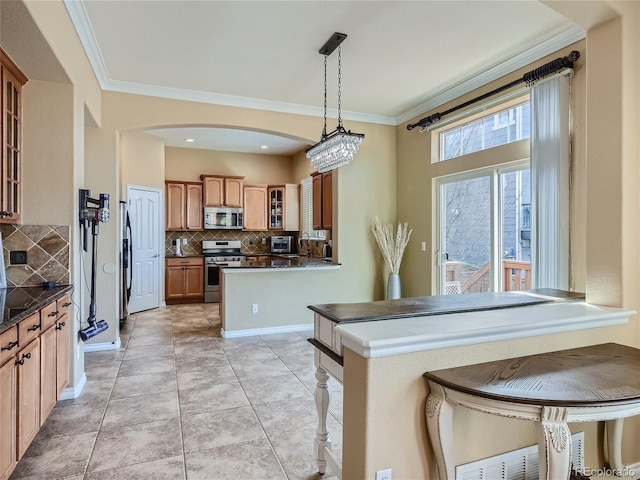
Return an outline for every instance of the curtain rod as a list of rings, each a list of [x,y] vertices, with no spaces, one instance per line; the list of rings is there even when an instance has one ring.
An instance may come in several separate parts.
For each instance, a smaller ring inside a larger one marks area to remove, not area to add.
[[[416,123],[407,125],[407,130],[411,130],[418,126],[424,128],[430,126],[441,120],[441,118],[454,112],[518,85],[522,83],[530,85],[547,76],[567,68],[572,68],[574,62],[580,58],[580,52],[575,50],[570,52],[568,56],[559,58],[526,73],[520,78],[477,97],[447,110],[443,112],[439,112],[423,118]]]

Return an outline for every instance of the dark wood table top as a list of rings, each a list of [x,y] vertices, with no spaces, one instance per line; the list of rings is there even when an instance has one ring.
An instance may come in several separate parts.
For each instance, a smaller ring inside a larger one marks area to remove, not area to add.
[[[640,401],[640,349],[612,343],[578,348],[441,370],[424,373],[424,377],[448,388],[480,397],[516,403],[551,406],[555,405],[570,406],[601,406],[610,403],[631,403]]]
[[[523,292],[493,292],[473,293],[457,295],[440,295],[404,298],[393,300],[356,303],[347,303],[312,305],[307,308],[336,323],[369,321],[378,320],[458,313],[541,304],[557,301],[578,300],[585,300],[585,295],[581,293],[550,289],[536,289]]]

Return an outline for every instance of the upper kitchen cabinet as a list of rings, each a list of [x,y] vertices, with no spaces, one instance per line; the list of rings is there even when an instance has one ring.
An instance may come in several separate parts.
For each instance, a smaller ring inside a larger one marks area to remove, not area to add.
[[[165,181],[166,197],[166,230],[203,230],[202,183],[198,182],[189,182]]]
[[[321,173],[316,173],[312,174],[313,215],[313,230],[331,230],[332,226],[332,171]]]
[[[267,230],[268,214],[267,216],[268,206],[268,189],[267,185],[244,185],[244,230],[259,231],[263,231]]]
[[[268,191],[268,228],[272,230],[297,231],[299,228],[299,186],[296,184],[286,184],[282,185],[277,185],[269,186]]]
[[[22,123],[22,87],[28,79],[0,47],[0,76],[1,86],[0,90],[1,98],[0,130],[2,134],[2,150],[0,154],[2,168],[0,190],[1,194],[0,205],[0,223],[15,223],[20,222],[21,218]]]
[[[211,207],[221,206],[238,207],[243,207],[243,176],[231,176],[209,175],[202,174],[201,178],[203,182],[204,190],[204,206]]]

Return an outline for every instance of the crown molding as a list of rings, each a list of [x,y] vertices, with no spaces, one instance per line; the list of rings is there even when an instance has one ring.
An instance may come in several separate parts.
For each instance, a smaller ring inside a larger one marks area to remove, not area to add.
[[[62,0],[87,56],[91,66],[102,89],[110,78],[103,58],[98,47],[97,42],[86,12],[83,1],[73,0]]]
[[[395,117],[396,125],[401,124],[436,108],[515,71],[540,59],[585,38],[586,34],[584,30],[576,26],[572,26],[550,35],[548,39],[539,43],[534,47],[490,68],[430,97],[425,101]]]

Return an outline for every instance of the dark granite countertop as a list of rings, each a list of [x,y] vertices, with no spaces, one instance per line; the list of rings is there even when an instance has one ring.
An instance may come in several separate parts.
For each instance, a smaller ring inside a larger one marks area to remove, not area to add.
[[[584,300],[585,294],[552,289],[537,289],[524,292],[491,292],[454,295],[441,295],[405,298],[395,300],[358,303],[324,304],[307,306],[311,310],[336,323],[369,321],[457,313],[532,305],[569,300]]]
[[[73,289],[73,285],[61,285],[50,290],[46,290],[40,287],[11,287],[4,289],[0,289],[0,307],[2,307],[2,318],[0,321],[0,333],[4,332],[16,324],[21,320],[27,317]]]
[[[250,257],[259,257],[263,260],[243,260],[239,265],[235,266],[223,267],[226,268],[240,269],[259,268],[271,269],[276,268],[280,269],[285,268],[302,268],[315,267],[319,268],[339,266],[341,264],[330,261],[325,261],[320,258],[294,255],[288,255],[284,254],[282,255],[251,255],[247,255]]]

